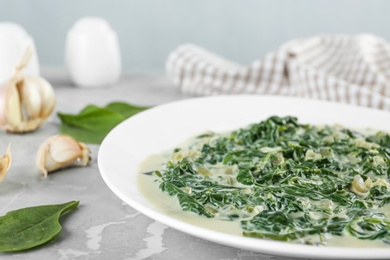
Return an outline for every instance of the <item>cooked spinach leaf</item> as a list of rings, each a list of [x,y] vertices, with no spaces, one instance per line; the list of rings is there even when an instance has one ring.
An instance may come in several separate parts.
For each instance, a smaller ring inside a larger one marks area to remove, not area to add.
[[[388,133],[380,132],[367,135],[337,126],[315,126],[299,123],[296,117],[274,117],[238,130],[226,135],[209,133],[198,136],[188,148],[176,149],[164,168],[157,173],[161,190],[172,196],[176,196],[183,210],[190,211],[200,215],[234,221],[240,221],[244,236],[308,243],[326,243],[326,234],[336,236],[349,235],[360,239],[379,240],[389,244],[390,238],[390,217],[388,213],[390,208],[390,137]]]

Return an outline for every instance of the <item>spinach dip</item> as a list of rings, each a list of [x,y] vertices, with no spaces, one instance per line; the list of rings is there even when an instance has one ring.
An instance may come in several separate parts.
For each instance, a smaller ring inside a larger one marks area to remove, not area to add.
[[[295,117],[274,117],[227,134],[221,134],[209,132],[193,138],[187,145],[170,152],[158,169],[143,177],[151,179],[159,187],[159,191],[169,195],[182,210],[198,215],[203,219],[213,221],[217,220],[237,223],[243,236],[318,245],[327,245],[332,238],[347,237],[367,243],[374,241],[386,247],[390,245],[390,134],[382,132],[375,132],[364,134],[338,126],[316,126],[299,123]]]

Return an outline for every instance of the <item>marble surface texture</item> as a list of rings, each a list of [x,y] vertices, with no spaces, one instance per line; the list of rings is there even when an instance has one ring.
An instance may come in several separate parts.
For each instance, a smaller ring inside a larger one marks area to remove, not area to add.
[[[236,259],[285,260],[289,257],[271,256],[224,246],[194,237],[170,228],[143,215],[120,200],[106,185],[100,175],[96,160],[99,145],[88,145],[92,151],[92,163],[86,168],[73,168],[54,173],[45,178],[41,176],[36,168],[35,158],[39,145],[49,137],[59,133],[59,121],[55,114],[44,126],[34,133],[17,135],[0,132],[0,153],[4,153],[8,144],[12,142],[13,164],[4,181],[0,186],[0,216],[13,209],[46,204],[57,204],[73,200],[80,200],[79,208],[61,218],[63,229],[60,235],[46,245],[24,252],[0,254],[0,259],[188,259]],[[164,78],[124,77],[114,86],[96,89],[83,89],[72,86],[66,76],[56,73],[47,73],[43,75],[53,84],[58,101],[56,111],[75,113],[88,104],[104,105],[112,101],[124,101],[140,105],[156,105],[189,97],[182,94]]]

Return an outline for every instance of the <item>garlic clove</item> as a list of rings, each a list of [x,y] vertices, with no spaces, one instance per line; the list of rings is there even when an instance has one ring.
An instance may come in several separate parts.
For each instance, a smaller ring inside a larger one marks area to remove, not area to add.
[[[77,142],[72,138],[71,137],[62,135],[63,136],[57,136],[51,144],[50,151],[50,156],[56,161],[60,163],[63,163],[68,161],[69,160],[73,160],[79,157],[80,152],[80,148]]]
[[[82,143],[78,142],[70,136],[64,135],[57,135],[52,137],[51,137],[44,142],[39,149],[37,157],[37,162],[39,170],[43,173],[46,178],[48,173],[64,168],[71,166],[87,166],[90,160],[90,150]]]
[[[27,48],[26,52],[19,63],[16,67],[14,76],[0,89],[0,125],[9,132],[18,133],[30,132],[35,130],[41,126],[51,114],[54,110],[56,103],[53,89],[49,82],[42,78],[37,76],[24,76],[22,71],[27,64],[31,54],[31,48]]]
[[[53,111],[55,107],[56,103],[54,96],[54,91],[50,84],[44,79],[40,77],[33,76],[29,76],[24,78],[22,82],[19,85],[19,93],[21,93],[22,106],[25,108],[25,112],[28,119],[43,118],[47,118]]]
[[[356,175],[355,174],[354,179],[351,185],[351,191],[355,193],[355,194],[364,198],[368,196],[369,192],[371,187],[369,187],[371,179],[370,181],[366,180],[366,183],[360,175]]]
[[[24,113],[26,118],[35,118],[39,117],[40,113],[42,100],[41,95],[39,89],[39,85],[37,84],[32,80],[23,80],[17,85],[21,98],[21,104],[25,109]]]
[[[20,96],[15,84],[10,84],[7,89],[5,97],[6,101],[5,100],[6,106],[5,115],[8,126],[7,128],[13,129],[18,127],[22,122],[22,111],[20,101]]]
[[[2,182],[11,165],[12,157],[10,150],[10,146],[9,145],[6,154],[2,157],[0,159],[0,182]]]
[[[50,116],[52,112],[53,112],[56,105],[56,101],[54,91],[51,85],[48,81],[43,78],[38,78],[39,80],[39,85],[41,89],[41,96],[43,101],[42,104],[40,117],[42,118],[46,118]]]

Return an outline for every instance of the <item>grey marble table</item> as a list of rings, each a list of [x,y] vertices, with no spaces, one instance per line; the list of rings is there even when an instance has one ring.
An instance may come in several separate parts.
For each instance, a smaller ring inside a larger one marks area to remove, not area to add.
[[[41,128],[34,133],[19,135],[0,133],[0,154],[4,153],[8,144],[12,142],[13,164],[3,183],[0,184],[0,215],[4,215],[8,211],[29,206],[61,203],[73,200],[80,200],[78,209],[62,217],[63,230],[60,235],[46,245],[24,252],[16,253],[0,254],[0,259],[189,259],[280,259],[291,259],[287,257],[271,256],[224,246],[191,236],[168,227],[143,215],[121,201],[106,185],[100,175],[96,161],[99,145],[88,145],[91,149],[93,154],[91,164],[84,168],[73,168],[50,174],[47,178],[43,178],[38,172],[35,161],[36,153],[40,144],[49,137],[59,133],[59,122],[55,115]],[[54,87],[58,102],[56,110],[69,113],[75,113],[88,104],[104,105],[112,101],[124,101],[140,105],[156,105],[190,97],[182,94],[165,78],[123,77],[120,82],[111,87],[95,89],[83,89],[72,86],[65,74],[48,71],[44,75]]]

